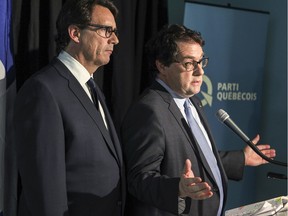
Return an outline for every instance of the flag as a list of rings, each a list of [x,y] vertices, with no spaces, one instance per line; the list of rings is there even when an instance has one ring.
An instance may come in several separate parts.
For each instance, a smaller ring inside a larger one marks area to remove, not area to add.
[[[1,0],[0,5],[0,216],[3,216],[4,202],[4,172],[5,162],[4,158],[5,154],[5,147],[7,144],[6,140],[6,136],[7,130],[6,132],[7,121],[11,119],[8,117],[12,115],[7,115],[8,109],[8,101],[11,101],[10,99],[8,100],[8,95],[11,95],[7,92],[13,92],[12,88],[14,81],[14,76],[12,68],[13,68],[13,61],[12,48],[11,44],[12,42],[11,27],[11,23],[12,0]]]
[[[4,157],[5,137],[5,123],[6,117],[5,119],[6,105],[6,97],[5,99],[6,88],[5,69],[1,58],[0,63],[0,216],[4,215],[3,214],[4,202]]]

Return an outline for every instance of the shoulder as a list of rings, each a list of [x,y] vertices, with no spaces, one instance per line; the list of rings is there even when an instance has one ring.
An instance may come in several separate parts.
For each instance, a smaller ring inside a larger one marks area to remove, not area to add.
[[[152,86],[148,88],[147,88],[130,107],[130,108],[127,114],[129,115],[130,112],[142,113],[147,115],[151,115],[152,113],[157,114],[158,112],[162,112],[169,107],[170,104],[173,100],[172,96],[164,89],[158,88],[154,88],[156,87]]]
[[[156,115],[159,115],[156,113],[160,113],[161,110],[163,110],[163,106],[167,106],[165,102],[161,96],[156,90],[151,88],[148,88],[144,90],[144,91],[130,106],[128,109],[124,118],[124,122],[127,122],[134,121],[136,117],[141,119],[141,121],[155,118]]]
[[[57,81],[62,79],[66,77],[66,78],[73,75],[68,73],[70,72],[69,71],[62,62],[55,57],[50,63],[45,66],[35,73],[25,81],[23,85],[20,89],[20,90],[31,87],[38,87],[43,86],[56,85]]]

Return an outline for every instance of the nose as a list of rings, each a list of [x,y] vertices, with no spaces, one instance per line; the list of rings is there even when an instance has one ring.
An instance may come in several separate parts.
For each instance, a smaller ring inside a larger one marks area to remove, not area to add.
[[[204,75],[204,70],[200,64],[197,64],[197,66],[194,70],[193,72],[193,76],[200,76]]]
[[[116,34],[113,32],[109,39],[111,41],[109,42],[115,45],[119,43],[119,40]]]

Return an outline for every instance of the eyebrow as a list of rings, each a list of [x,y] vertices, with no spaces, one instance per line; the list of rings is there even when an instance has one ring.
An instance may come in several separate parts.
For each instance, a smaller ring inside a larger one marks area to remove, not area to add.
[[[193,56],[192,56],[186,55],[188,56],[180,56],[184,59],[190,59],[194,60],[197,59]],[[206,55],[203,53],[200,58],[200,60]]]

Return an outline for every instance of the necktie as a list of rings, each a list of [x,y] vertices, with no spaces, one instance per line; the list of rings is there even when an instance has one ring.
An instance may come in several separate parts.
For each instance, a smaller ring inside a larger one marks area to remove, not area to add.
[[[221,215],[221,211],[223,204],[223,189],[221,177],[219,169],[217,165],[217,161],[201,129],[193,116],[189,99],[186,99],[184,105],[184,109],[187,119],[189,125],[201,149],[201,150],[205,157],[212,171],[214,177],[218,186],[218,188],[220,192],[220,205],[218,211],[218,215]]]
[[[106,121],[105,114],[101,105],[101,103],[99,108],[99,104],[98,95],[97,91],[98,92],[96,84],[93,78],[90,78],[87,82],[88,88],[89,86],[89,91],[90,91],[93,102],[97,110],[100,115],[100,116],[102,119],[106,128],[107,130],[108,128],[108,126]]]
[[[90,78],[87,82],[87,84],[89,88],[92,98],[93,101],[97,109],[98,110],[99,110],[98,97],[96,86],[96,84],[93,78]]]

